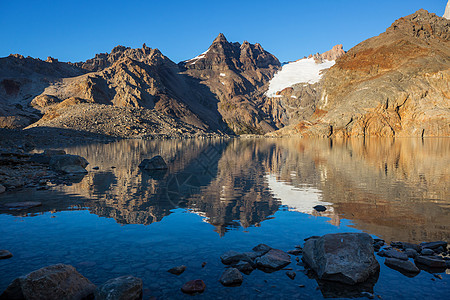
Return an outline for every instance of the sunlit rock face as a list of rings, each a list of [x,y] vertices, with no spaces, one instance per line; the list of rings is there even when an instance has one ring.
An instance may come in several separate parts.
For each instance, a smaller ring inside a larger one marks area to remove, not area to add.
[[[306,136],[336,137],[371,136],[397,137],[406,136],[450,136],[449,118],[450,92],[448,83],[450,79],[450,32],[450,21],[423,10],[419,10],[414,14],[398,19],[384,33],[360,43],[338,59],[335,65],[324,74],[314,113],[310,118],[300,119],[297,124],[278,133],[280,135],[296,134]]]

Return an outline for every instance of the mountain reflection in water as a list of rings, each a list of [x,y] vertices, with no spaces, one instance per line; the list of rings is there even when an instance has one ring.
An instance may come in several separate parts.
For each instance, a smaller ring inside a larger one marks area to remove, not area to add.
[[[293,139],[200,139],[155,141],[124,140],[109,144],[96,144],[67,148],[67,152],[85,157],[91,163],[88,167],[89,173],[79,183],[55,188],[56,192],[77,195],[76,199],[83,199],[82,205],[99,216],[114,218],[120,224],[149,224],[160,221],[176,207],[186,208],[202,216],[221,236],[232,228],[257,226],[280,209],[330,217],[332,224],[339,226],[341,218],[351,220],[354,227],[387,240],[397,240],[413,242],[436,240],[450,240],[450,194],[449,189],[450,139],[373,139],[333,140]],[[138,166],[142,159],[154,156],[161,155],[169,165],[168,171],[156,174],[140,171]],[[313,207],[318,204],[327,205],[327,211],[323,213],[314,212]],[[49,207],[56,211],[63,208]],[[96,166],[100,167],[98,171],[92,170]]]

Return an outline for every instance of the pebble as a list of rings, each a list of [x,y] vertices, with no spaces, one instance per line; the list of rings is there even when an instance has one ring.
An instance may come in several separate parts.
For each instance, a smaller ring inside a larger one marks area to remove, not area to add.
[[[291,280],[294,280],[296,276],[296,273],[293,271],[287,271],[286,274]]]

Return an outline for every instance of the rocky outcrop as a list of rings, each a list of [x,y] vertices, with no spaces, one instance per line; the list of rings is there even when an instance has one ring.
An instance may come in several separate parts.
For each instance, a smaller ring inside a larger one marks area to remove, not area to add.
[[[274,130],[274,126],[265,112],[260,109],[264,102],[264,93],[273,74],[279,69],[280,63],[277,58],[263,49],[260,44],[251,44],[245,40],[242,44],[228,42],[223,34],[219,34],[207,51],[197,57],[180,63],[180,67],[184,69],[184,73],[197,80],[208,87],[219,101],[218,110],[230,129],[238,134],[249,133],[261,134]]]
[[[322,90],[316,104],[315,113],[305,122],[300,122],[288,132],[306,136],[348,136],[450,136],[449,122],[450,116],[450,92],[448,82],[450,82],[450,21],[423,10],[395,21],[383,34],[360,43],[337,60],[335,65],[327,71],[322,80]]]
[[[319,279],[340,282],[346,284],[352,285],[363,282],[379,272],[380,266],[373,253],[373,240],[368,234],[362,233],[340,233],[338,234],[328,234],[318,238],[312,238],[307,240],[303,248],[303,260],[316,272]]]
[[[0,299],[48,299],[85,299],[92,296],[96,288],[94,284],[77,272],[75,268],[69,265],[58,264],[42,268],[29,274],[14,280],[0,296]]]

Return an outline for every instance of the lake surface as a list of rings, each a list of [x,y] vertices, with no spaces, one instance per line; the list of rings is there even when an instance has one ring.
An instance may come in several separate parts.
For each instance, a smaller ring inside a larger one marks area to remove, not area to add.
[[[245,277],[241,287],[225,288],[218,281],[224,269],[219,256],[228,250],[249,251],[260,242],[286,251],[291,250],[309,236],[340,232],[365,232],[388,241],[400,241],[418,243],[423,241],[450,240],[450,139],[358,139],[345,141],[297,139],[200,139],[155,141],[125,140],[109,144],[95,144],[66,148],[67,153],[81,155],[89,161],[88,174],[65,186],[51,186],[49,190],[24,190],[0,195],[1,202],[41,201],[43,205],[25,212],[3,211],[0,215],[0,248],[13,252],[14,258],[0,261],[0,291],[4,290],[13,279],[47,265],[59,263],[72,264],[83,275],[98,285],[114,277],[131,274],[144,280],[144,299],[154,296],[159,299],[191,299],[179,291],[184,282],[194,279],[203,279],[207,284],[206,292],[195,297],[203,299],[305,299],[329,297],[353,297],[359,294],[341,287],[326,286],[309,277],[303,266],[290,264],[298,276],[293,281],[282,271],[269,274],[257,270]],[[425,270],[411,279],[383,265],[384,258],[377,256],[381,266],[380,278],[363,289],[385,299],[415,299],[433,297],[445,299],[450,293],[450,274],[440,273],[442,280]],[[140,160],[160,154],[169,165],[169,171],[155,174],[139,171]],[[184,263],[188,269],[180,276],[169,274],[167,270]],[[321,214],[312,208],[320,203],[328,208]]]

